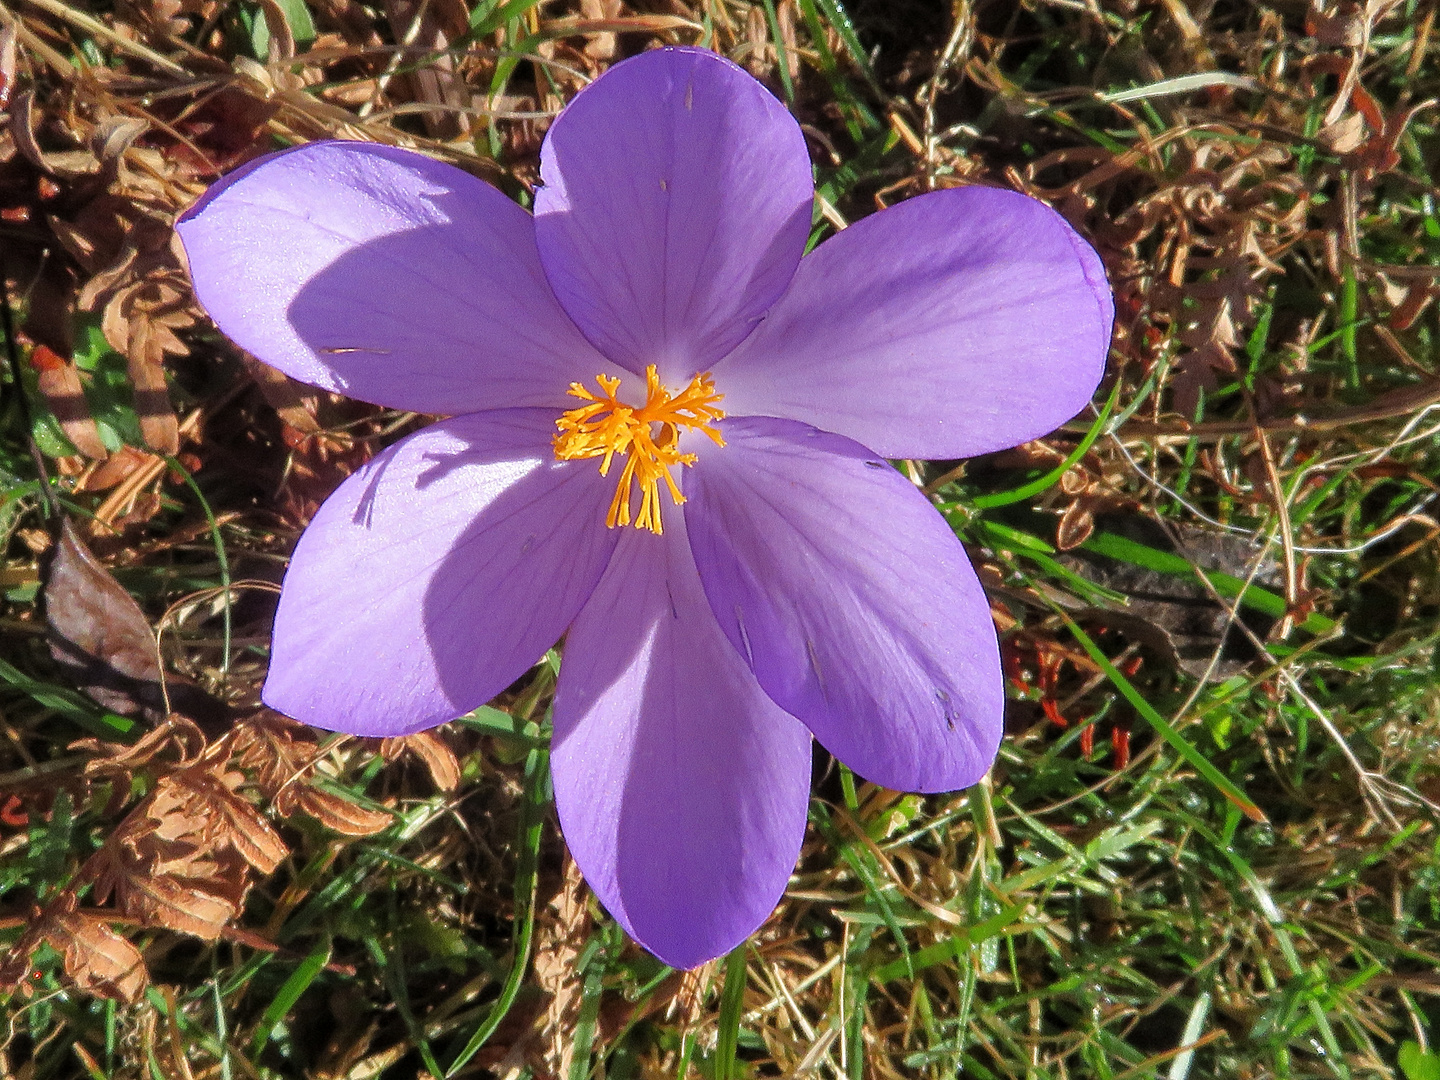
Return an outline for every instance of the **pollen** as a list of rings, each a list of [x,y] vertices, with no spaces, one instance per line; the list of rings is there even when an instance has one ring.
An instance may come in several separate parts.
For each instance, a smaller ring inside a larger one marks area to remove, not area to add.
[[[646,368],[646,403],[637,409],[616,399],[621,378],[598,374],[599,395],[574,382],[567,393],[587,403],[564,413],[556,420],[555,453],[557,460],[600,458],[600,475],[607,476],[617,455],[625,460],[606,519],[607,528],[631,525],[633,488],[638,484],[641,496],[639,510],[633,519],[634,527],[663,535],[659,486],[663,482],[675,506],[686,500],[675,480],[671,467],[693,465],[697,455],[679,451],[681,428],[697,428],[719,446],[726,445],[714,423],[726,415],[717,406],[724,396],[716,393],[713,379],[708,373],[696,375],[684,390],[673,395],[661,385],[655,365]]]

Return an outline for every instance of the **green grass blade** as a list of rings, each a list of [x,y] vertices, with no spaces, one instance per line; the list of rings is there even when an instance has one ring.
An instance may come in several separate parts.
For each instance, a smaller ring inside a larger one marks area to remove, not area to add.
[[[714,1074],[716,1080],[737,1080],[736,1055],[746,979],[746,945],[742,944],[730,953],[725,960],[725,977],[717,1026],[717,1038]]]
[[[283,1020],[329,961],[331,952],[329,941],[324,941],[317,945],[300,963],[282,985],[265,1010],[252,1042],[251,1056],[257,1055],[264,1049],[275,1026]]]
[[[446,1078],[455,1076],[485,1044],[497,1029],[515,1002],[528,968],[530,948],[534,930],[538,859],[545,818],[545,807],[552,797],[549,774],[549,754],[547,750],[535,749],[528,754],[525,767],[526,797],[520,825],[520,855],[515,884],[516,930],[514,958],[499,997],[489,1013],[445,1072]],[[525,732],[532,737],[538,736],[538,728],[531,723]]]
[[[1084,630],[1067,615],[1057,609],[1057,613],[1080,644],[1122,694],[1162,738],[1242,812],[1253,821],[1262,822],[1268,820],[1263,812],[1233,783],[1211,763],[1167,721],[1163,718],[1125,676],[1114,666],[1106,655]]]
[[[1117,382],[1113,390],[1095,421],[1077,446],[1057,467],[1038,479],[1010,491],[980,496],[973,501],[976,507],[984,509],[1008,505],[1028,499],[1044,491],[1059,481],[1063,475],[1085,455],[1104,431],[1108,419],[1118,400],[1122,383]]]
[[[29,697],[41,705],[51,709],[92,733],[105,739],[115,741],[129,741],[136,728],[135,722],[113,713],[102,712],[82,694],[32,678],[0,658],[0,680]]]

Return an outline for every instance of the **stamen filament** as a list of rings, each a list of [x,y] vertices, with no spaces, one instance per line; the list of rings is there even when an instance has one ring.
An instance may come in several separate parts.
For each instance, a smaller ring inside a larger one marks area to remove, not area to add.
[[[723,448],[725,439],[712,423],[726,416],[717,406],[724,396],[715,392],[713,379],[708,373],[696,375],[686,388],[673,396],[661,385],[655,365],[646,369],[647,401],[639,410],[616,400],[621,378],[602,374],[595,377],[603,396],[598,396],[579,383],[571,383],[569,395],[590,403],[564,413],[557,419],[554,449],[557,460],[601,458],[599,473],[606,477],[616,454],[627,458],[606,517],[607,528],[631,525],[631,490],[637,481],[642,495],[634,525],[663,535],[659,484],[662,478],[675,506],[686,501],[671,471],[671,465],[692,466],[697,456],[678,450],[680,427],[698,429]]]

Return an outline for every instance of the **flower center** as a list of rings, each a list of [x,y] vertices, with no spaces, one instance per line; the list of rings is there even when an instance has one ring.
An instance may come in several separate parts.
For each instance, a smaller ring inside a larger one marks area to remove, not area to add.
[[[607,528],[630,525],[632,485],[640,484],[641,504],[633,525],[662,535],[659,484],[663,480],[675,506],[686,502],[671,473],[671,465],[693,465],[697,455],[678,450],[680,427],[699,429],[720,447],[725,445],[722,435],[710,422],[725,418],[724,412],[716,406],[724,396],[715,392],[713,377],[707,373],[696,375],[684,390],[672,396],[661,384],[654,364],[646,369],[647,401],[638,409],[619,402],[615,396],[622,379],[602,374],[595,376],[602,393],[599,397],[577,382],[571,384],[568,394],[589,403],[563,413],[555,423],[560,432],[553,438],[556,459],[601,458],[600,475],[607,476],[615,455],[627,458],[606,518]]]

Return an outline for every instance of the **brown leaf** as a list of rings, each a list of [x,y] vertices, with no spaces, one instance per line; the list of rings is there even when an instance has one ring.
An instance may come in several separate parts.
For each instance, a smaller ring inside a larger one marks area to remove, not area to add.
[[[1364,116],[1359,112],[1353,112],[1321,130],[1318,136],[1332,151],[1342,154],[1355,150],[1362,145],[1366,137],[1366,128]]]
[[[246,354],[242,354],[242,363],[261,391],[267,402],[289,426],[307,435],[315,434],[321,430],[317,420],[318,398],[315,390],[292,379],[278,370]]]
[[[58,915],[50,922],[46,940],[64,956],[64,970],[78,988],[99,997],[134,1003],[148,984],[148,974],[141,955],[134,945],[114,932],[100,916],[87,913],[70,912]]]
[[[155,639],[139,606],[80,540],[68,519],[63,527],[58,550],[50,566],[45,589],[45,602],[52,654],[86,692],[105,707],[127,716],[142,712],[154,720],[165,713],[159,685],[160,672]]]
[[[460,765],[454,753],[439,734],[434,731],[426,731],[406,736],[383,739],[380,748],[381,755],[387,761],[394,761],[407,752],[412,753],[424,763],[436,787],[441,791],[450,792],[458,788],[460,780]]]
[[[177,715],[172,715],[130,746],[118,745],[93,738],[78,740],[70,745],[70,749],[90,752],[99,756],[84,765],[84,776],[110,778],[118,794],[129,794],[133,772],[142,768],[163,768],[162,755],[173,750],[179,754],[175,765],[182,768],[196,761],[206,748],[204,735],[195,724]]]
[[[1223,679],[1245,668],[1256,654],[1241,628],[1230,625],[1229,613],[1213,599],[1202,584],[1082,550],[1057,557],[1067,568],[1128,598],[1124,605],[1089,610],[1090,617],[1155,650],[1171,664],[1198,678],[1206,672],[1218,651],[1219,657],[1212,675]],[[1108,514],[1100,517],[1096,527],[1163,551],[1174,552],[1206,570],[1216,570],[1244,580],[1249,579],[1254,561],[1262,553],[1243,537],[1173,523],[1170,527],[1182,544],[1178,552],[1169,535],[1156,524],[1135,514]],[[1241,609],[1239,618],[1263,638],[1273,620],[1248,609]],[[1264,562],[1256,582],[1274,587],[1272,563]]]
[[[146,618],[136,602],[80,540],[68,519],[46,578],[44,596],[52,656],[87,694],[105,707],[123,715],[143,715],[154,722],[166,716],[156,642]],[[166,680],[173,708],[197,719],[214,720],[224,715],[224,706],[188,681],[170,674]]]
[[[35,347],[30,356],[30,363],[37,373],[37,387],[67,438],[83,455],[102,462],[109,455],[92,416],[77,367],[43,344]]]
[[[226,864],[216,859],[204,868],[209,874],[201,879],[166,873],[155,833],[134,812],[122,825],[126,835],[113,837],[92,857],[95,874],[94,897],[101,904],[112,898],[122,912],[148,926],[158,926],[210,940],[218,938],[221,928],[240,911],[234,896],[237,891],[243,892],[243,863],[235,859]],[[232,878],[239,869],[242,883],[239,887],[223,879],[227,870]]]
[[[156,456],[126,445],[113,454],[98,468],[89,474],[76,486],[76,491],[89,492],[105,491],[117,486],[139,470],[156,463]]]
[[[391,815],[367,809],[339,796],[302,782],[297,782],[285,788],[276,800],[276,810],[287,816],[297,811],[304,812],[334,832],[356,837],[374,835],[389,827],[395,821]]]
[[[0,989],[29,994],[28,978],[32,969],[31,959],[37,946],[45,942],[63,955],[65,974],[81,989],[100,997],[129,1002],[135,1001],[148,982],[148,975],[140,954],[130,943],[112,931],[102,915],[78,912],[76,894],[66,889],[43,908],[33,907],[23,932],[0,964]]]
[[[1324,5],[1314,4],[1305,14],[1304,30],[1307,34],[1316,38],[1318,44],[1324,47],[1336,47],[1353,48],[1361,45],[1365,36],[1365,23],[1361,5],[1350,0],[1345,0],[1336,7],[1334,14],[1323,11]]]
[[[268,798],[275,799],[301,772],[310,768],[320,750],[311,729],[271,710],[262,708],[236,725],[231,760],[240,767],[253,770],[258,784]]]
[[[313,786],[313,769],[320,750],[310,729],[270,709],[261,709],[237,726],[233,761],[238,766],[255,770],[257,782],[274,803],[275,810],[283,816],[304,812],[332,830],[350,836],[368,836],[382,831],[394,822],[391,815],[361,807],[346,799]]]
[[[134,407],[139,416],[142,434],[148,446],[163,455],[174,456],[179,450],[178,422],[170,400],[162,363],[164,353],[161,342],[156,338],[154,326],[143,321],[134,321],[130,325],[132,346],[128,354],[128,369],[133,386]]]
[[[1091,502],[1083,498],[1076,498],[1068,504],[1062,514],[1057,527],[1057,547],[1062,551],[1070,551],[1084,543],[1093,534],[1095,521]]]
[[[180,839],[195,833],[203,851],[223,846],[232,848],[250,865],[265,875],[272,872],[288,853],[288,849],[260,812],[234,790],[243,780],[242,774],[232,771],[218,774],[216,767],[194,766],[163,777],[156,789],[148,814],[157,821],[156,834],[168,839]],[[199,823],[193,828],[180,827],[191,821]]]

